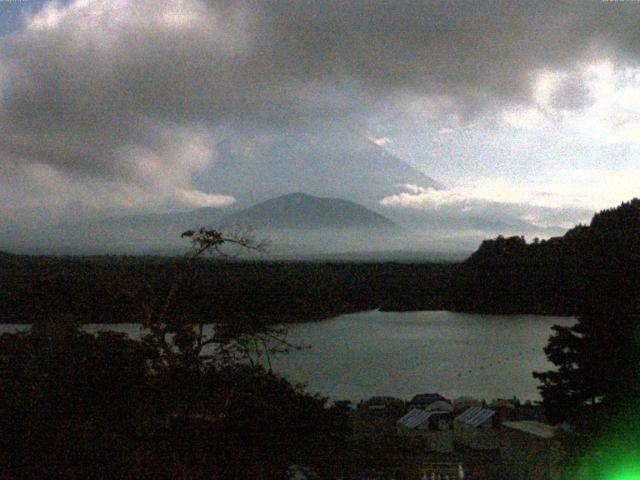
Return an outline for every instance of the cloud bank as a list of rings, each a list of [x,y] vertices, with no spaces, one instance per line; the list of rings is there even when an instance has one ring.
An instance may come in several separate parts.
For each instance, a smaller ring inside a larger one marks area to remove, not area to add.
[[[5,204],[14,211],[58,210],[75,206],[82,211],[210,206],[228,205],[233,199],[193,188],[193,178],[216,164],[215,146],[225,129],[299,124],[312,126],[317,121],[362,125],[375,115],[392,114],[407,120],[417,108],[417,123],[441,114],[464,122],[485,114],[520,109],[510,120],[519,121],[533,104],[531,119],[599,107],[583,67],[606,58],[615,69],[638,65],[640,10],[633,2],[466,2],[430,1],[424,2],[237,0],[76,0],[68,4],[52,2],[37,11],[25,14],[23,28],[0,38],[0,176]],[[635,119],[624,113],[614,121],[626,126],[626,135],[637,135]],[[468,195],[454,190],[441,195]],[[615,112],[601,113],[610,121]],[[431,202],[440,194],[429,192]],[[417,201],[400,197],[399,202]]]
[[[558,171],[556,176],[541,184],[521,183],[497,179],[483,178],[442,189],[426,189],[413,185],[398,186],[403,191],[380,200],[381,206],[389,208],[404,208],[419,211],[452,215],[453,211],[461,218],[483,219],[488,227],[498,221],[504,226],[508,225],[507,218],[512,222],[511,228],[525,228],[531,232],[531,227],[538,227],[540,232],[552,227],[570,228],[577,222],[588,223],[595,209],[605,209],[637,196],[640,183],[640,172],[635,175],[598,170],[575,170],[571,171]],[[578,191],[570,186],[576,184],[581,187]]]

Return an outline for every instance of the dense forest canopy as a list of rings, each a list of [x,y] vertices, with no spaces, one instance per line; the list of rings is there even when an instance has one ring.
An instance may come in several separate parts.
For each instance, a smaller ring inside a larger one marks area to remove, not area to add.
[[[640,395],[640,264],[639,247],[640,201],[634,200],[615,209],[605,211],[595,216],[590,226],[576,228],[565,236],[564,245],[573,255],[582,259],[580,274],[585,275],[578,321],[574,326],[556,326],[545,351],[554,368],[545,372],[535,372],[533,376],[541,381],[540,391],[547,416],[554,422],[563,422],[571,427],[564,439],[565,466],[571,478],[590,479],[615,478],[636,478],[638,471],[638,441],[640,437],[640,418],[637,413],[637,406]],[[549,245],[544,244],[540,247],[562,256],[561,244],[557,243]]]
[[[483,242],[480,248],[454,273],[454,286],[451,299],[453,306],[464,310],[513,313],[518,312],[570,314],[585,312],[600,308],[616,296],[626,282],[635,281],[640,258],[640,199],[635,199],[619,206],[596,214],[589,226],[578,225],[561,237],[526,244],[523,237],[501,237]]]
[[[206,316],[256,316],[268,322],[303,321],[331,317],[339,314],[378,308],[385,310],[447,310],[492,313],[528,313],[572,315],[595,308],[616,295],[621,283],[634,278],[640,256],[640,200],[634,200],[596,214],[589,226],[578,225],[561,237],[527,243],[523,237],[501,237],[483,242],[472,256],[461,264],[232,261],[204,259],[187,267],[189,279],[176,294],[176,307],[182,314]],[[166,289],[184,259],[156,257],[51,257],[0,255],[0,277],[4,287],[0,295],[0,315],[3,322],[36,322],[55,314],[70,314],[86,322],[121,322],[148,292]]]

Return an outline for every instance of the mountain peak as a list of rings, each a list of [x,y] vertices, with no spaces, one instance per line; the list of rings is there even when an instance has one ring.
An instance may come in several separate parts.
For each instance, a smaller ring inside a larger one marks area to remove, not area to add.
[[[319,129],[315,131],[298,130],[230,136],[217,145],[218,158],[211,170],[199,176],[196,187],[203,191],[234,196],[241,204],[252,204],[293,192],[347,199],[372,208],[384,197],[398,193],[398,185],[411,184],[426,188],[440,188],[439,184],[406,162],[395,156],[362,134],[351,131]]]
[[[321,198],[302,192],[294,192],[282,195],[271,200],[277,200],[281,201],[290,200],[307,200],[311,201],[314,199]]]
[[[237,225],[248,226],[258,229],[287,229],[350,228],[363,228],[372,227],[392,229],[397,227],[393,222],[385,217],[354,202],[338,198],[320,197],[301,192],[294,192],[275,197],[242,210],[227,217],[223,222],[227,225]]]

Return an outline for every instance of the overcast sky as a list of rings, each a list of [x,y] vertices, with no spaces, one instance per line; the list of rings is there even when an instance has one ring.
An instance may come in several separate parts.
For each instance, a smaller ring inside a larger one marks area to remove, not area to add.
[[[379,201],[382,205],[418,209],[490,207],[492,217],[504,211],[543,226],[566,226],[588,219],[593,211],[613,206],[640,193],[640,3],[633,1],[468,2],[335,0],[247,1],[221,0],[80,0],[69,2],[0,1],[0,220],[33,223],[59,220],[82,215],[219,206],[234,202],[227,196],[195,189],[193,177],[215,165],[217,141],[234,128],[276,128],[304,124],[310,128],[345,127],[358,130],[446,186],[443,190],[407,188]]]

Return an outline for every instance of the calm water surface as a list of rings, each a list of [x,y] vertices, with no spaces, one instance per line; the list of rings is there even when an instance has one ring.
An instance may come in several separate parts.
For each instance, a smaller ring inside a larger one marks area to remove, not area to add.
[[[334,398],[362,399],[374,395],[391,395],[409,399],[415,393],[435,391],[450,397],[465,395],[488,399],[517,396],[522,399],[538,399],[537,382],[531,375],[532,371],[551,368],[543,351],[554,324],[569,326],[576,322],[574,318],[521,315],[506,316],[466,314],[447,312],[386,312],[372,311],[338,317],[327,321],[295,325],[289,329],[290,341],[311,344],[311,350],[295,352],[277,359],[274,367],[292,380],[306,382],[310,391],[319,392]]]
[[[311,349],[291,352],[274,360],[274,369],[295,382],[305,382],[310,392],[327,395],[334,399],[362,399],[374,395],[391,395],[409,399],[415,393],[436,391],[450,397],[465,395],[488,399],[517,396],[522,399],[538,399],[537,383],[530,372],[550,368],[543,351],[554,324],[569,326],[575,322],[573,318],[523,315],[508,316],[465,314],[446,312],[386,312],[373,311],[341,316],[321,322],[290,325],[288,338],[292,343],[310,345]],[[140,334],[139,326],[132,324],[90,325],[86,329],[93,331],[108,329],[126,332],[136,339]],[[14,331],[21,327],[0,325],[0,331]]]

